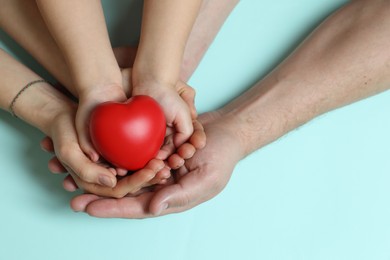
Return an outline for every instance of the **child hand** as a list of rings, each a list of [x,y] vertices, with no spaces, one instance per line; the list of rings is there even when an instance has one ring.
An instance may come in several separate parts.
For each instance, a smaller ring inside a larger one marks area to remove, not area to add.
[[[173,128],[173,142],[176,148],[187,141],[193,132],[192,116],[196,114],[195,110],[193,107],[193,101],[190,105],[182,98],[182,94],[187,95],[189,90],[184,88],[182,84],[177,84],[174,86],[159,84],[155,82],[148,82],[150,83],[133,86],[132,95],[147,95],[152,97],[159,103],[163,110],[166,118],[167,126]],[[194,96],[194,94],[188,94],[190,95]]]
[[[118,86],[106,86],[103,88],[90,89],[81,93],[79,99],[79,105],[77,111],[75,120],[76,128],[81,149],[84,151],[93,162],[97,162],[99,159],[99,155],[94,148],[90,138],[89,125],[89,121],[92,110],[98,105],[105,102],[110,101],[124,102],[127,98],[126,95],[122,87]]]

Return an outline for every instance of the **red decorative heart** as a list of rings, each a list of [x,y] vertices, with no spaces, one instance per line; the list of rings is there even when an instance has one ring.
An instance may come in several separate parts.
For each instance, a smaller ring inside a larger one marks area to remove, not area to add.
[[[97,106],[92,112],[90,122],[90,134],[93,143],[98,152],[109,162],[115,166],[129,170],[137,170],[142,168],[152,159],[156,156],[164,140],[166,128],[166,123],[164,114],[158,103],[152,98],[148,96],[134,96],[124,103],[110,102],[103,103]]]

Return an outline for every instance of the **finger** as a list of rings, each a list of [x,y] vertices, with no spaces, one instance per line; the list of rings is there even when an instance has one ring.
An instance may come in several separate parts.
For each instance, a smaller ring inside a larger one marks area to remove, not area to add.
[[[77,212],[85,211],[87,206],[92,202],[98,200],[102,198],[98,196],[93,194],[83,194],[75,197],[71,200],[70,205],[72,209],[73,210]]]
[[[74,199],[78,204],[78,206],[85,206],[85,211],[90,215],[95,217],[108,218],[129,218],[136,219],[150,217],[151,215],[148,211],[148,207],[151,199],[154,193],[152,192],[147,192],[135,197],[126,197],[119,199],[113,199],[107,198],[99,199],[91,197],[82,197],[83,195],[79,196]]]
[[[160,149],[156,157],[158,159],[162,160],[166,160],[170,155],[174,153],[175,149],[175,146],[173,142],[173,135],[170,135],[166,137],[163,145]]]
[[[148,186],[151,186],[156,184],[160,184],[165,180],[166,180],[171,177],[170,167],[164,167],[163,169],[159,171],[153,179],[148,182]]]
[[[195,148],[192,144],[188,143],[185,143],[179,147],[177,151],[177,153],[181,158],[185,160],[190,158],[195,154],[196,150]]]
[[[164,187],[164,188],[157,192],[151,201],[149,210],[154,215],[162,215],[184,211],[193,207],[211,198],[216,192],[213,191],[212,180],[213,176],[205,175],[200,174],[199,170],[195,170],[183,176],[178,183]]]
[[[168,163],[169,167],[171,167],[173,169],[177,169],[184,165],[185,161],[182,157],[177,154],[175,154],[171,155],[168,159]]]
[[[205,147],[206,145],[206,134],[204,130],[203,126],[198,120],[194,120],[193,123],[194,128],[194,132],[190,138],[190,143],[197,149],[201,149]]]
[[[126,169],[118,168],[116,168],[116,174],[120,176],[126,176],[128,172]]]
[[[54,152],[54,146],[51,138],[47,136],[41,140],[40,145],[41,149],[47,152],[52,153]]]
[[[192,119],[196,119],[197,117],[197,112],[195,106],[195,97],[196,93],[194,89],[183,82],[181,80],[178,84],[178,90],[181,97],[187,104],[190,109],[191,117]]]
[[[90,161],[84,154],[81,150],[74,146],[69,146],[71,147],[62,152],[61,160],[66,168],[68,167],[82,180],[89,183],[97,184],[109,187],[114,187],[116,184],[116,179],[114,174],[108,169],[96,163]]]
[[[91,109],[82,109],[84,110],[79,110],[77,115],[76,118],[76,127],[80,146],[83,152],[88,155],[88,156],[93,162],[97,162],[99,160],[99,156],[92,144],[89,133],[89,118],[88,114],[89,114]]]
[[[124,195],[122,197],[129,193],[131,194],[137,192],[142,188],[149,185],[149,183],[157,174],[159,172],[164,169],[165,165],[163,161],[155,159],[152,159],[145,167],[145,168],[138,171],[129,176],[127,176],[118,182],[117,186],[113,189],[117,192]]]
[[[67,175],[63,181],[63,187],[66,191],[71,192],[77,191],[78,187],[71,175]]]
[[[114,188],[105,187],[91,183],[85,183],[80,180],[75,176],[77,183],[82,183],[81,185],[84,189],[90,193],[106,197],[122,198],[128,194],[134,194],[147,185],[165,165],[163,161],[155,159],[147,164],[145,168],[138,171],[132,174],[121,179]]]
[[[191,117],[188,115],[186,111],[181,111],[175,119],[174,123],[176,131],[176,133],[174,136],[174,141],[175,147],[178,147],[188,140],[192,134],[194,130]]]
[[[167,126],[166,129],[165,137],[172,136],[173,135],[175,131],[174,128],[170,127]]]
[[[57,157],[58,156],[54,156],[54,157],[50,159],[48,163],[48,167],[50,171],[51,172],[55,174],[62,173],[66,173],[67,171],[65,167],[62,164]]]

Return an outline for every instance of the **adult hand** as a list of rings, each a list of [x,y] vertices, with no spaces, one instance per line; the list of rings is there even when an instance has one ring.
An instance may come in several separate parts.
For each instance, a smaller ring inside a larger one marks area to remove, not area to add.
[[[207,145],[202,149],[196,152],[192,158],[186,161],[185,165],[175,173],[173,182],[165,185],[157,186],[154,190],[145,192],[137,196],[129,196],[119,199],[104,198],[90,194],[85,194],[77,196],[71,201],[71,207],[76,211],[84,211],[92,216],[101,217],[140,218],[162,215],[184,211],[194,207],[214,197],[224,188],[228,181],[236,164],[244,155],[242,144],[235,130],[235,118],[222,118],[218,112],[214,112],[200,116],[200,120],[204,125],[207,138]]]
[[[54,173],[67,173],[71,174],[64,180],[64,188],[70,192],[74,191],[79,187],[83,189],[87,192],[102,196],[119,198],[127,195],[132,195],[139,192],[142,189],[157,184],[166,184],[171,176],[170,168],[177,169],[183,166],[185,160],[187,160],[193,156],[197,150],[202,149],[206,143],[206,138],[203,127],[198,121],[194,121],[194,132],[190,139],[190,141],[182,145],[178,149],[173,152],[167,151],[162,151],[170,154],[165,163],[165,165],[162,160],[156,159],[151,160],[144,169],[142,169],[130,175],[120,179],[116,187],[112,188],[104,187],[95,184],[87,183],[79,178],[71,168],[64,164],[55,156],[49,161],[49,169]],[[50,153],[54,153],[54,146],[53,142],[49,137],[45,137],[41,142],[42,149]],[[172,142],[168,141],[169,145],[165,145],[171,150],[175,149]],[[99,165],[104,167],[109,168],[108,164],[102,162],[98,162]]]

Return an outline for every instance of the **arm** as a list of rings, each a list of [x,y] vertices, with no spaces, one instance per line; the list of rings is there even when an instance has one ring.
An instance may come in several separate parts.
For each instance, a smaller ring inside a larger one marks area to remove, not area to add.
[[[239,1],[240,0],[226,0],[222,1],[218,0],[208,0],[202,2],[199,13],[196,19],[186,45],[181,65],[180,78],[182,81],[187,82],[190,78],[199,64],[209,47],[212,43],[222,26],[232,11]]]
[[[242,95],[218,111],[201,116],[208,136],[208,145],[186,163],[186,169],[179,171],[180,178],[177,183],[139,197],[122,199],[119,204],[116,200],[87,200],[84,196],[75,197],[72,205],[74,209],[85,210],[95,216],[137,218],[183,211],[193,207],[213,197],[223,189],[229,179],[235,164],[248,154],[262,147],[312,119],[326,112],[389,89],[390,76],[388,44],[390,36],[387,32],[390,25],[390,4],[386,1],[354,1],[337,12],[326,21],[287,59],[270,74]],[[133,210],[124,214],[119,205]],[[145,197],[152,202],[146,206]]]
[[[123,178],[113,189],[86,182],[79,177],[90,176],[90,172],[98,173],[99,181],[105,184],[103,179],[112,174],[112,169],[93,162],[85,156],[78,143],[76,132],[74,126],[74,117],[76,110],[76,105],[66,97],[47,83],[41,82],[29,87],[20,94],[13,105],[13,111],[19,118],[42,131],[46,135],[50,136],[53,141],[52,145],[54,150],[65,168],[71,173],[78,186],[102,196],[122,197],[127,194],[136,192],[140,189],[153,183],[153,178],[164,169],[164,163],[159,160],[151,160],[145,168],[129,176]],[[0,66],[1,92],[5,94],[0,96],[0,108],[4,110],[9,110],[10,105],[22,88],[30,82],[41,79],[38,75],[31,71],[0,49]]]
[[[75,95],[77,95],[76,91],[73,87],[72,81],[64,59],[56,43],[51,36],[40,14],[35,1],[26,1],[17,0],[13,1],[7,0],[1,0],[3,8],[0,9],[0,26],[37,59],[49,71],[64,85]],[[142,178],[134,178],[125,182],[128,188],[124,188],[124,182],[119,183],[121,188],[115,189],[115,194],[111,191],[98,186],[92,186],[87,182],[82,183],[79,177],[83,176],[83,179],[99,184],[96,167],[87,160],[77,160],[85,157],[83,153],[79,153],[80,146],[78,142],[64,142],[57,144],[57,140],[53,140],[55,143],[46,138],[44,143],[50,143],[48,150],[54,151],[54,145],[58,148],[55,152],[61,160],[59,161],[54,158],[49,162],[49,169],[53,172],[69,171],[78,181],[79,187],[100,194],[118,197],[119,192],[136,190],[136,187],[146,186],[164,178],[164,172],[158,172],[155,179],[141,184]],[[126,62],[123,58],[124,54],[119,54],[119,65],[122,66],[132,66],[133,60],[128,60],[129,49],[125,49]],[[124,91],[129,94],[130,88],[127,79],[129,75],[127,68],[122,73]],[[73,119],[68,118],[67,126],[73,130]],[[195,145],[196,147],[203,146],[204,140],[203,137],[199,145]],[[103,173],[109,174],[108,177],[112,177],[111,173],[103,169]],[[187,154],[181,153],[183,158],[188,158]],[[60,163],[69,166],[66,170]],[[79,155],[70,157],[66,156],[71,154]],[[7,92],[11,97],[13,93]],[[122,52],[118,49],[117,54]],[[171,155],[177,158],[176,154]],[[62,154],[66,151],[66,155]],[[35,110],[30,111],[35,113]],[[156,165],[152,163],[151,166]]]
[[[72,82],[68,68],[62,55],[57,45],[48,30],[40,14],[35,1],[13,0],[0,0],[0,4],[3,8],[0,8],[0,27],[34,57],[41,64],[63,85],[75,96],[77,97],[77,93]]]
[[[132,79],[133,91],[133,95],[145,94],[153,97],[159,102],[163,109],[169,126],[174,126],[176,131],[174,142],[177,147],[186,141],[193,132],[191,113],[189,107],[180,96],[182,89],[176,89],[179,78],[180,69],[186,44],[200,7],[201,0],[182,1],[180,0],[145,0],[144,5],[140,42],[134,66]]]
[[[134,72],[133,81],[134,85],[142,85],[143,83],[156,82],[163,85],[174,86],[178,80],[181,65],[186,44],[200,7],[201,0],[182,1],[180,0],[145,0],[144,7],[140,42],[137,55],[134,66]]]
[[[72,108],[72,103],[63,98],[62,94],[50,90],[53,88],[47,83],[42,82],[28,88],[16,101],[13,107],[16,115],[23,120],[37,128],[47,135],[51,135],[50,126],[50,122],[53,121],[60,112],[62,106],[66,112],[66,108]],[[15,60],[0,48],[0,77],[2,82],[0,84],[2,95],[0,95],[0,108],[8,111],[12,101],[23,87],[27,85],[30,82],[41,79],[40,77],[30,70],[26,68]]]
[[[98,104],[107,101],[123,101],[127,99],[122,87],[122,80],[120,70],[112,51],[100,1],[96,0],[89,1],[85,0],[56,1],[44,0],[37,0],[36,2],[49,30],[60,49],[69,68],[70,74],[79,97],[79,105],[76,117],[76,127],[83,151],[93,160],[97,161],[99,156],[93,147],[89,135],[89,128],[88,124],[91,111]]]
[[[99,0],[88,1],[84,0],[80,1],[76,0],[64,1],[36,0],[36,1],[42,16],[49,30],[61,51],[69,67],[71,76],[74,80],[75,86],[79,94],[89,90],[91,88],[105,87],[107,85],[121,85],[121,77],[119,68],[113,54],[107,31],[103,11]]]
[[[26,89],[16,100],[13,106],[14,113],[20,118],[38,129],[55,140],[54,145],[56,151],[63,162],[75,171],[81,176],[88,175],[90,171],[95,171],[100,173],[100,177],[113,175],[109,170],[89,161],[81,151],[78,145],[77,138],[74,133],[73,125],[75,105],[71,102],[62,94],[46,83],[38,83]],[[41,78],[30,70],[25,67],[0,49],[0,74],[1,82],[0,87],[3,94],[0,98],[0,108],[7,110],[16,96],[21,91],[22,87],[33,81]]]

